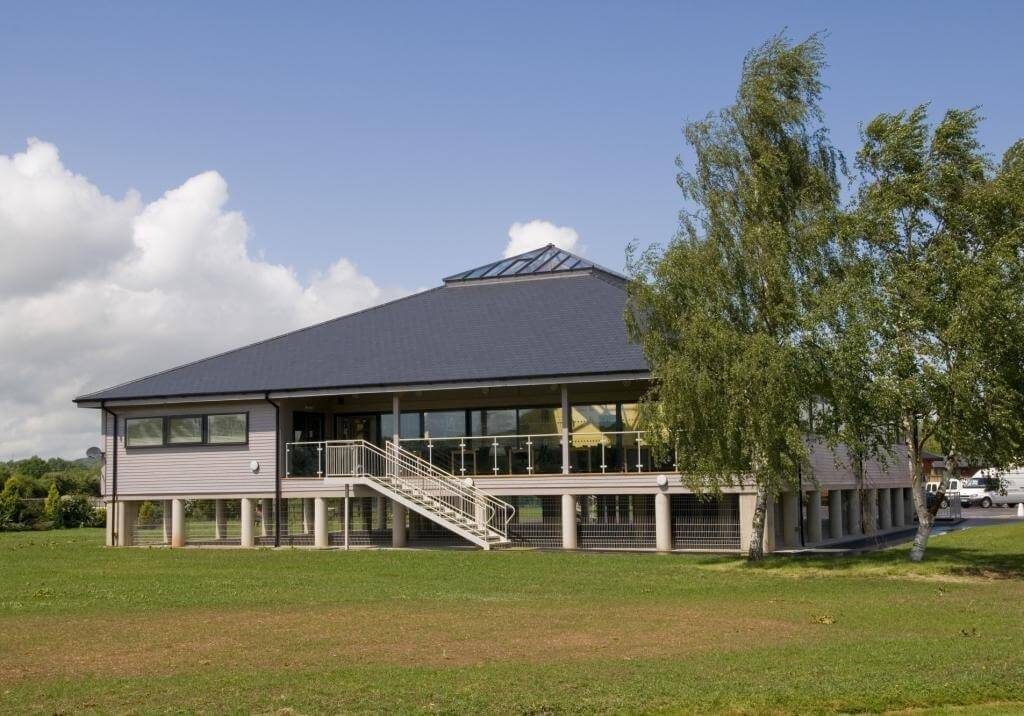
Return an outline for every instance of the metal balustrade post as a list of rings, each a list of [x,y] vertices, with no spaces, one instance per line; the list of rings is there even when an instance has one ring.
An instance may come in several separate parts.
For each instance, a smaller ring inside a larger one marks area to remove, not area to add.
[[[562,474],[566,475],[570,474],[570,446],[571,410],[567,385],[563,384],[561,388],[562,428],[561,432],[562,464]]]

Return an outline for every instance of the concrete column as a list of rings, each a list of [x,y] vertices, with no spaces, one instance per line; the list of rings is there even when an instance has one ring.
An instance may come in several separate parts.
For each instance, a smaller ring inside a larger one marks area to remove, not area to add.
[[[821,497],[821,491],[813,490],[807,493],[807,505],[806,536],[808,544],[813,545],[819,544],[822,540]]]
[[[386,512],[387,498],[381,496],[375,497],[375,505],[376,521],[375,528],[382,530],[386,528]]]
[[[892,522],[895,527],[902,527],[906,524],[905,517],[904,497],[902,488],[894,488],[891,490],[892,508]]]
[[[226,526],[225,503],[223,499],[217,499],[215,502],[215,539],[222,540],[226,538]]]
[[[879,522],[879,506],[878,489],[872,488],[865,491],[865,496],[867,500],[867,509],[863,527],[866,534],[871,535],[877,533]]]
[[[272,513],[273,509],[273,500],[269,498],[265,498],[261,500],[261,537],[270,537],[273,533]]]
[[[118,544],[121,546],[129,546],[134,544],[134,535],[140,503],[131,501],[122,501],[118,502],[117,517]]]
[[[253,524],[254,520],[254,504],[252,498],[242,498],[240,509],[241,546],[250,548],[254,546]]]
[[[913,495],[912,488],[902,488],[904,497],[905,520],[906,526],[913,526],[916,515],[916,509],[913,500]]]
[[[105,503],[105,515],[106,525],[105,523],[106,535],[105,543],[107,547],[114,546],[114,535],[115,531],[114,516],[113,503],[109,501]]]
[[[778,516],[779,506],[774,498],[770,497],[767,500],[765,515],[764,552],[766,554],[774,552],[777,548],[777,538]]]
[[[311,501],[314,506],[314,545],[319,548],[326,548],[328,544],[327,515],[327,506],[326,499],[322,497],[317,497]]]
[[[180,499],[174,499],[172,502],[172,524],[171,547],[183,547],[185,543],[185,524],[184,501]]]
[[[407,539],[406,520],[407,510],[405,506],[393,500],[392,505],[392,541],[393,547],[405,547],[407,543]]]
[[[561,501],[562,548],[567,549],[577,549],[577,496],[570,494],[563,494]]]
[[[861,525],[861,501],[859,489],[851,489],[843,491],[847,494],[848,522],[850,535],[858,535],[862,534]]]
[[[303,498],[303,534],[309,534],[313,528],[315,519],[314,498]]]
[[[743,554],[747,554],[749,550],[752,536],[752,531],[753,517],[756,506],[756,495],[752,493],[742,493],[738,496],[739,506],[740,549]]]
[[[790,491],[782,494],[783,544],[785,548],[790,549],[796,548],[800,546],[800,497],[799,493]]]
[[[829,490],[829,533],[830,539],[835,540],[840,539],[843,535],[843,491],[834,488]]]
[[[656,549],[660,552],[670,552],[672,548],[671,500],[668,493],[659,491],[655,496],[655,516],[656,538]]]
[[[401,415],[399,394],[393,394],[392,409],[394,428],[393,441],[396,446],[400,446],[400,421]]]
[[[172,504],[172,500],[164,500],[162,503],[163,544],[170,544],[172,528],[171,522]]]
[[[570,442],[571,410],[569,400],[567,385],[561,385],[561,404],[563,420],[562,429],[562,474],[569,474],[570,470]]]
[[[880,524],[880,529],[884,531],[892,528],[892,515],[891,490],[887,488],[878,490],[878,508]]]

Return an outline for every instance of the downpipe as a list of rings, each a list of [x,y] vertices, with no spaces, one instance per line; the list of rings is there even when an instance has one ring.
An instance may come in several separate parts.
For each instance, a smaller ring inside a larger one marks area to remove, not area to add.
[[[280,406],[269,398],[269,392],[265,392],[264,397],[265,401],[274,406],[275,416],[274,447],[275,511],[274,547],[280,547],[281,517],[281,506],[282,500],[281,491],[280,466],[280,454],[281,450],[280,435]]]

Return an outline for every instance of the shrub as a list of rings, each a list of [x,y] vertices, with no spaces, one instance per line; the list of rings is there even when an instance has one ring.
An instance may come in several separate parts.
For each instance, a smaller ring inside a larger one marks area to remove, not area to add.
[[[62,503],[62,524],[66,527],[86,527],[103,526],[105,522],[105,510],[94,508],[88,497],[83,495],[64,496]]]
[[[56,482],[51,483],[44,505],[44,509],[43,513],[46,520],[50,522],[53,528],[59,528],[64,526],[63,517],[63,503]]]

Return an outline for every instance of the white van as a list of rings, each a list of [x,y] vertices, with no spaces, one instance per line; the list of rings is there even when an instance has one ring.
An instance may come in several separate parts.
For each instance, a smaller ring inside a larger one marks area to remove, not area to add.
[[[995,505],[1015,506],[1018,502],[1024,502],[1024,468],[1016,468],[1005,472],[999,472],[992,469],[983,469],[976,472],[972,477],[965,480],[960,493],[961,502],[963,506],[977,505],[985,508]]]

